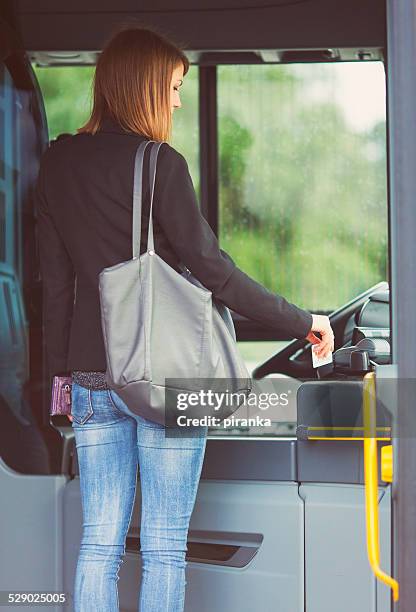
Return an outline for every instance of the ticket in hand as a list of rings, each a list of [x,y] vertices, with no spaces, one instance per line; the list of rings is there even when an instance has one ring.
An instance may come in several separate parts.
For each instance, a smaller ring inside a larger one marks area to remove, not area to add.
[[[312,351],[312,364],[313,368],[316,368],[333,362],[333,355],[332,351],[329,352],[326,357],[320,358],[317,357],[314,349],[318,345],[312,345],[311,349]]]

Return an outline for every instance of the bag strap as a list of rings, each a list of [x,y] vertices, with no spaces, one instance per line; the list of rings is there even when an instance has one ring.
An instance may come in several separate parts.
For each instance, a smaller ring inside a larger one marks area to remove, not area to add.
[[[157,158],[160,148],[164,141],[159,142],[153,142],[150,153],[149,172],[150,196],[150,204],[149,221],[147,241],[147,251],[151,250],[154,251],[154,245],[153,222],[152,215],[153,201],[155,181],[156,174]]]
[[[140,254],[141,228],[142,196],[142,183],[144,154],[147,147],[151,142],[151,149],[149,165],[150,201],[149,221],[146,251],[154,250],[153,220],[152,216],[154,191],[157,163],[157,158],[160,148],[164,141],[158,142],[149,140],[141,143],[136,151],[135,160],[134,176],[133,199],[133,231],[132,238],[133,258],[138,258]],[[183,271],[188,273],[189,271],[181,262],[179,265]]]
[[[135,156],[133,195],[133,212],[132,235],[132,250],[133,258],[138,258],[140,254],[141,228],[142,196],[142,183],[143,169],[144,153],[147,146],[154,141],[147,140],[142,142],[138,147]]]
[[[135,157],[133,197],[133,213],[132,244],[133,258],[140,257],[141,226],[143,179],[143,175],[144,153],[148,145],[151,144],[151,149],[149,165],[150,203],[149,222],[146,251],[154,250],[154,241],[152,211],[157,162],[157,158],[160,147],[163,143],[149,140],[141,143],[137,149]]]
[[[150,162],[149,167],[151,191],[150,216],[149,217],[149,228],[147,242],[147,250],[154,250],[154,246],[153,223],[152,214],[153,200],[156,171],[157,158],[159,151],[160,147],[164,141],[159,142],[153,142],[150,155]],[[189,270],[182,262],[178,262],[179,267],[185,274],[190,274]]]

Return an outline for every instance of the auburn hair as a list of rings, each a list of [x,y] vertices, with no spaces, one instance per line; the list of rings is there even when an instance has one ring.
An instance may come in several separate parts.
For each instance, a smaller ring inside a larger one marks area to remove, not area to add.
[[[88,133],[95,134],[100,127],[104,116],[109,114],[115,120],[127,131],[139,133],[152,140],[167,141],[171,139],[172,121],[170,90],[172,75],[175,68],[182,63],[185,75],[189,69],[189,62],[184,52],[164,36],[148,28],[131,26],[124,26],[111,37],[100,54],[97,62],[93,80],[93,104],[90,118],[85,125],[78,129],[77,133]]]

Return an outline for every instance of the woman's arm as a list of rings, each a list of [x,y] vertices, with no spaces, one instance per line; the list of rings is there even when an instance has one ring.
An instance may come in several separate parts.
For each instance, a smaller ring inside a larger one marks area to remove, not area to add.
[[[63,374],[67,373],[67,360],[70,328],[73,310],[75,286],[75,274],[71,260],[49,210],[44,188],[44,171],[41,165],[34,191],[34,204],[37,217],[37,230],[40,267],[43,284],[43,317],[49,375]]]
[[[174,251],[183,263],[204,286],[212,291],[213,295],[236,312],[271,328],[287,331],[294,338],[305,338],[311,330],[313,321],[312,314],[289,302],[282,296],[272,293],[241,270],[227,253],[219,248],[218,240],[200,211],[192,181],[185,158],[169,145],[163,145],[160,150],[156,178],[153,211]]]

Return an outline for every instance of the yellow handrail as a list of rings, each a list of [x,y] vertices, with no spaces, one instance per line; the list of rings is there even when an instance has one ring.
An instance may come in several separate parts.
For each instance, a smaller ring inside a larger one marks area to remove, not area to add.
[[[316,426],[307,426],[307,440],[312,441],[364,441],[365,437],[364,437],[365,432],[364,427],[330,426],[332,427]],[[335,432],[334,431],[362,432],[363,436],[327,436],[309,435],[309,432],[318,432],[327,431]],[[380,441],[390,440],[391,427],[378,427],[375,429],[379,432],[384,432],[389,435],[377,437],[376,440],[382,440]]]
[[[363,401],[363,415],[365,435],[364,442],[364,463],[366,518],[367,546],[368,557],[370,565],[376,577],[391,588],[393,592],[393,601],[399,600],[399,585],[396,580],[381,570],[380,565],[379,540],[378,488],[378,469],[376,429],[376,406],[375,375],[373,371],[364,376]]]
[[[386,445],[381,448],[381,479],[386,482],[393,483],[393,449],[392,445]]]

